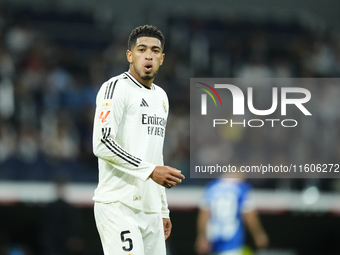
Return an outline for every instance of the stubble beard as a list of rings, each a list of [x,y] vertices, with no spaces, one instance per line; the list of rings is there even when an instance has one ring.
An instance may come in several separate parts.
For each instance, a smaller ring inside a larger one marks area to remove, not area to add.
[[[143,80],[148,81],[154,79],[156,75],[158,73],[158,69],[152,76],[151,74],[147,74],[143,75],[142,72],[141,72],[135,68],[134,69],[135,71],[139,77]]]
[[[140,78],[146,81],[152,80],[155,76],[155,74],[152,76],[148,75],[142,76],[140,76]]]

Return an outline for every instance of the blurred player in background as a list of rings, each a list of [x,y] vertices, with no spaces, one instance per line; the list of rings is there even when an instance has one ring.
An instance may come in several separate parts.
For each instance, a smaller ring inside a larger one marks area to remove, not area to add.
[[[254,205],[249,196],[250,187],[242,178],[221,178],[211,182],[206,186],[202,203],[199,212],[197,222],[197,236],[195,246],[197,254],[202,255],[208,254],[221,255],[242,255],[245,242],[245,233],[244,224],[247,226],[258,248],[265,248],[268,244],[268,238],[262,226],[255,210]]]
[[[99,159],[99,181],[94,197],[95,205],[94,209],[97,228],[99,232],[105,255],[166,255],[165,241],[171,233],[171,224],[165,192],[165,188],[172,188],[182,181],[184,177],[179,170],[163,165],[163,147],[165,130],[169,109],[168,98],[163,89],[153,83],[156,74],[164,59],[164,36],[156,27],[145,25],[134,29],[130,34],[128,42],[127,59],[130,64],[129,71],[110,79],[102,85],[97,95],[95,119],[94,124],[93,147],[94,153]]]

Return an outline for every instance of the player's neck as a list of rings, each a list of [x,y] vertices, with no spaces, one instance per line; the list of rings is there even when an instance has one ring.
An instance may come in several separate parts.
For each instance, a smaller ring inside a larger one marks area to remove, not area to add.
[[[153,82],[154,79],[149,80],[145,80],[140,77],[135,71],[134,69],[130,67],[129,71],[128,72],[139,82],[145,86],[149,88],[151,88],[151,86]]]

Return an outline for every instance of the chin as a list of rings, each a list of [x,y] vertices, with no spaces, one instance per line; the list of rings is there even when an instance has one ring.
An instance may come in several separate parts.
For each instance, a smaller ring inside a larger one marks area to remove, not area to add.
[[[146,75],[142,77],[140,77],[144,80],[151,80],[156,76],[152,75],[154,76],[150,75]]]

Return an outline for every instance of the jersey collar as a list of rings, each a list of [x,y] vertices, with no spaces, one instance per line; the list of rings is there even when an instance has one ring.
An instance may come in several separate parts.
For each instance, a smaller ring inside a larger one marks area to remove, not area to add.
[[[152,84],[150,88],[141,83],[130,74],[131,73],[126,72],[125,73],[129,79],[133,82],[138,86],[142,88],[144,87],[145,88],[149,90],[155,90],[155,87],[153,83]]]

